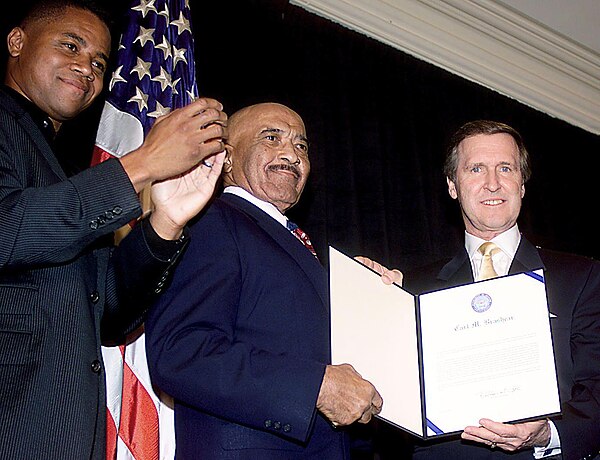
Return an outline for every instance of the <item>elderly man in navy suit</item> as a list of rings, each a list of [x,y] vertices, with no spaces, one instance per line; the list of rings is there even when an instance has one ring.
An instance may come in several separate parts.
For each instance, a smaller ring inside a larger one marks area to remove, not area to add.
[[[172,284],[161,301],[151,310],[146,327],[151,375],[155,384],[175,398],[176,454],[178,459],[349,459],[348,439],[341,427],[357,421],[365,423],[381,410],[382,400],[376,389],[349,365],[330,365],[328,285],[325,270],[300,237],[290,230],[290,223],[284,213],[298,201],[309,173],[308,142],[303,121],[298,114],[281,104],[264,103],[245,108],[230,117],[223,193],[191,228],[192,241],[174,275]],[[398,273],[387,272],[388,281],[397,278]]]

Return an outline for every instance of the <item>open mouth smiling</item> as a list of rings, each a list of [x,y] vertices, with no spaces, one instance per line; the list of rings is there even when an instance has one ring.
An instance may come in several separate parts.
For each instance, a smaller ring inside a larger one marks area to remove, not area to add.
[[[505,200],[501,199],[489,199],[487,200],[483,200],[481,203],[488,206],[494,206],[499,205],[505,202]]]

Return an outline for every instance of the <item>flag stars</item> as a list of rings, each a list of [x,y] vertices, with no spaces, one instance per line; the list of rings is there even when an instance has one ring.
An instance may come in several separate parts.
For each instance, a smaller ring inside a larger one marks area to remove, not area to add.
[[[173,47],[173,68],[176,66],[179,61],[182,61],[187,64],[187,60],[185,56],[186,48],[179,48]]]
[[[163,40],[161,44],[155,46],[156,49],[158,49],[163,52],[165,62],[169,57],[173,57],[172,56],[171,48],[172,50],[171,44],[167,41],[166,37],[163,37]]]
[[[188,96],[190,101],[195,101],[197,98],[197,96],[194,91],[187,90],[186,92]]]
[[[156,8],[154,6],[155,0],[141,0],[139,5],[131,8],[132,10],[141,12],[143,17],[145,18],[148,11],[152,11],[157,12]]]
[[[109,83],[109,90],[113,91],[112,90],[115,84],[121,82],[127,82],[127,80],[121,76],[121,72],[123,68],[123,65],[118,66],[112,74],[112,75],[111,79]]]
[[[143,93],[138,86],[137,88],[136,86],[136,94],[126,102],[132,102],[137,103],[138,107],[138,111],[141,113],[144,108],[148,110],[148,95]]]
[[[145,75],[146,76],[151,77],[150,70],[151,64],[153,63],[144,61],[139,57],[137,57],[137,63],[135,67],[133,67],[130,73],[133,74],[134,72],[138,74],[138,79],[141,81]]]
[[[164,115],[168,114],[171,110],[169,107],[165,107],[161,105],[159,101],[157,99],[156,103],[156,107],[154,111],[147,114],[148,117],[157,118]]]
[[[188,19],[184,17],[183,12],[180,12],[179,19],[176,20],[171,22],[170,25],[174,25],[176,26],[178,30],[178,34],[181,35],[184,31],[188,30],[191,34],[191,31],[190,24]]]
[[[159,14],[157,15],[164,16],[167,22],[169,21],[170,17],[169,11],[167,7],[167,5],[165,2],[163,10],[157,13]]]
[[[170,86],[171,84],[171,78],[170,74],[167,73],[163,67],[161,67],[158,75],[150,79],[153,81],[159,82],[161,86],[161,90],[164,92],[166,88]]]
[[[143,48],[148,41],[150,41],[154,45],[154,41],[153,34],[155,30],[154,28],[149,28],[147,29],[142,26],[140,26],[139,30],[138,35],[133,41],[133,43],[139,42],[142,48]]]
[[[179,83],[181,79],[182,78],[177,78],[172,84],[172,94],[175,95],[179,95],[179,93],[177,90],[177,86]]]

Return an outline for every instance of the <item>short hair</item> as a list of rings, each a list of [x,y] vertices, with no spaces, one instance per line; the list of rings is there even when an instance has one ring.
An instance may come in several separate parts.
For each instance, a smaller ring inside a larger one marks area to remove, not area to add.
[[[98,17],[107,27],[110,31],[113,24],[109,11],[94,0],[35,0],[26,8],[21,16],[19,23],[20,27],[25,27],[31,23],[41,21],[49,21],[61,16],[64,12],[66,8],[73,8],[87,11]]]
[[[529,155],[525,146],[521,135],[517,130],[506,124],[499,122],[488,120],[477,120],[463,124],[451,137],[447,148],[443,170],[446,177],[455,182],[458,168],[458,148],[461,142],[466,139],[480,134],[489,135],[501,133],[509,134],[514,140],[517,146],[519,154],[519,167],[524,184],[528,181],[532,173]]]

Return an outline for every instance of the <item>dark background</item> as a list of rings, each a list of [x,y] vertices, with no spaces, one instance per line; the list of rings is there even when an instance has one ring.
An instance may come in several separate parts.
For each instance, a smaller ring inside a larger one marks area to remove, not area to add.
[[[522,232],[538,245],[600,258],[600,249],[594,225],[600,161],[600,137],[542,113],[502,95],[279,0],[190,1],[195,39],[197,75],[200,93],[219,99],[229,114],[250,103],[274,101],[289,105],[304,118],[309,136],[312,173],[300,203],[288,214],[308,232],[324,261],[328,243],[351,255],[362,254],[403,270],[453,254],[462,242],[463,227],[457,203],[449,198],[441,169],[445,144],[451,133],[467,120],[487,118],[508,123],[521,132],[532,157],[534,175],[528,183],[519,225]],[[88,161],[101,108],[100,102],[79,119],[66,125],[59,135],[83,165]],[[115,0],[106,3],[113,11],[118,24],[127,2]],[[3,33],[13,15],[9,13],[3,22]]]

